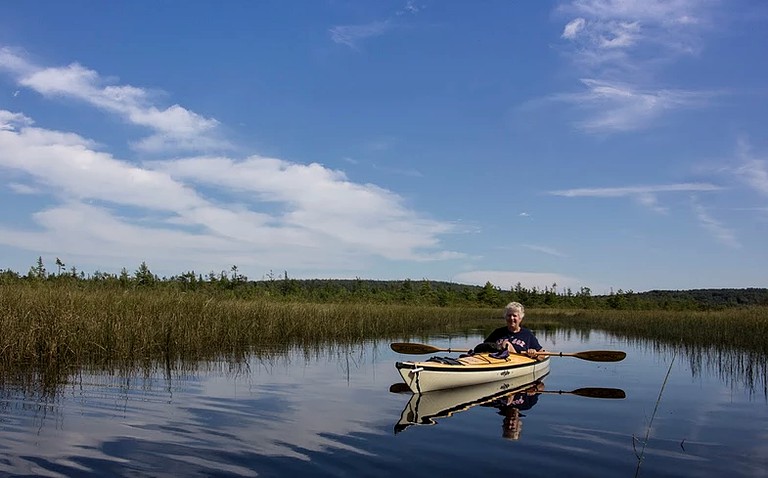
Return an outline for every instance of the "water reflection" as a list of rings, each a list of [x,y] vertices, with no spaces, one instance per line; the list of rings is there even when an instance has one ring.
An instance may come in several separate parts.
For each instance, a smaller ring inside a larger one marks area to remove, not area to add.
[[[706,355],[678,355],[654,423],[648,425],[674,348],[594,332],[589,335],[561,332],[546,336],[547,348],[565,350],[625,348],[629,356],[621,363],[594,363],[568,358],[552,358],[551,374],[519,383],[498,382],[487,386],[417,395],[390,393],[387,387],[400,379],[393,364],[402,357],[390,351],[388,341],[349,345],[255,352],[240,362],[229,357],[191,363],[159,362],[120,367],[87,366],[80,369],[0,370],[0,476],[393,476],[413,476],[423,469],[440,476],[469,476],[481,469],[489,473],[507,473],[510,457],[520,469],[536,469],[541,476],[632,476],[638,465],[633,439],[651,433],[640,476],[752,476],[768,467],[767,407],[734,384],[730,391],[711,369]],[[759,375],[765,361],[742,362],[722,368],[741,374],[738,383]],[[483,337],[469,335],[464,338],[419,337],[420,341],[463,347]],[[519,438],[512,447],[500,437],[506,429]],[[535,405],[523,411],[525,398],[535,398]],[[582,397],[623,398],[627,400],[590,400]],[[717,361],[728,365],[728,356],[720,355]],[[392,434],[395,423],[403,433]]]
[[[686,343],[672,338],[663,342],[634,337],[630,338],[604,331],[548,328],[535,331],[543,343],[556,344],[560,341],[589,343],[596,337],[608,341],[621,342],[658,355],[666,361],[675,356],[680,360],[687,362],[693,378],[704,375],[715,375],[732,388],[743,388],[751,395],[761,395],[768,401],[768,355],[757,351],[722,347],[715,344],[706,346],[699,344]]]
[[[639,348],[656,354],[668,361],[673,357],[677,356],[679,360],[687,362],[693,378],[705,375],[715,375],[725,384],[732,388],[746,390],[750,396],[761,395],[768,401],[768,355],[753,351],[718,347],[713,345],[707,346],[677,342],[652,342],[647,340],[633,339],[625,339],[627,343]]]
[[[526,395],[529,390],[541,386],[543,391],[543,383],[539,382],[546,374],[535,375],[533,373],[510,380],[450,389],[433,391],[420,394],[412,394],[401,414],[399,420],[394,428],[395,433],[401,432],[412,425],[435,425],[440,418],[449,417],[458,412],[465,411],[477,405],[493,404],[501,409],[514,404],[520,395]]]
[[[554,390],[545,390],[544,375],[537,376],[528,376],[506,381],[428,392],[420,394],[411,394],[407,386],[402,383],[393,384],[390,388],[390,392],[407,394],[411,395],[394,427],[395,435],[414,425],[436,425],[441,419],[450,417],[457,413],[466,411],[476,406],[494,408],[501,417],[502,437],[513,440],[520,439],[524,415],[537,404],[540,394],[570,394],[586,397],[606,399],[625,399],[627,394],[621,388],[583,387],[572,391]]]

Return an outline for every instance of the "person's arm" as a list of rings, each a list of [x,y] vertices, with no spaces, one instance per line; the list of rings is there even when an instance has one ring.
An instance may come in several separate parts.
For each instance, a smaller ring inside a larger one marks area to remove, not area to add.
[[[527,351],[527,355],[538,360],[542,360],[546,358],[546,356],[540,356],[537,352],[545,351],[541,345],[535,335],[530,331],[530,345]]]

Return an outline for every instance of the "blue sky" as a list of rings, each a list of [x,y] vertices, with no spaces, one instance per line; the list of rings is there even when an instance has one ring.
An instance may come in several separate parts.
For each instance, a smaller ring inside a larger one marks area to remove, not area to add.
[[[353,0],[188,2],[29,1],[0,3],[0,266],[25,273],[41,255],[52,272],[56,258],[84,272],[134,270],[144,260],[156,275],[229,271],[233,265],[251,279],[263,279],[270,271],[296,278],[426,279],[510,287],[592,288],[592,292],[720,287],[768,287],[768,55],[768,3],[756,0],[395,1]]]

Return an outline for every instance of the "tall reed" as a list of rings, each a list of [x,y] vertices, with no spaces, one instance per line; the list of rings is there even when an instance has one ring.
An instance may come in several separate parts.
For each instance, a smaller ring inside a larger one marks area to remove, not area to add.
[[[728,348],[746,349],[768,355],[768,311],[768,307],[745,308],[705,311],[639,311],[617,310],[568,310],[538,309],[529,311],[526,315],[526,320],[530,323],[546,323],[568,328],[585,329],[600,329],[628,337],[640,338],[665,343],[682,343],[688,345],[713,346]]]
[[[399,337],[409,334],[467,329],[470,317],[487,317],[492,311],[404,306],[383,306],[364,304],[320,304],[271,302],[266,300],[217,299],[207,295],[174,291],[110,290],[93,293],[74,288],[40,285],[0,286],[0,363],[77,363],[114,360],[121,361],[200,359],[247,353],[252,347],[277,348],[324,343],[351,343],[383,337]]]

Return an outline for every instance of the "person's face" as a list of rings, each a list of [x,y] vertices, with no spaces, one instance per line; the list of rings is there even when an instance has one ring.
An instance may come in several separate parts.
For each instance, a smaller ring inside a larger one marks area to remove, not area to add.
[[[512,310],[506,312],[505,318],[508,329],[513,332],[518,332],[521,327],[522,317],[520,311]]]

